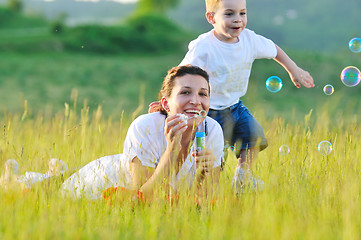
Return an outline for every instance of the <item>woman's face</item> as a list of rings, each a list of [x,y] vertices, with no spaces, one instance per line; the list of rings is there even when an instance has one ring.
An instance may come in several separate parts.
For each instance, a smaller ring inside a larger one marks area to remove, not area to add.
[[[180,113],[186,115],[186,117],[191,117],[203,110],[204,110],[208,113],[210,104],[209,93],[209,89],[208,82],[201,75],[195,75],[187,74],[180,77],[175,78],[175,84],[170,96],[167,98],[163,98],[162,101],[163,107],[165,108],[169,115],[174,115]],[[194,120],[197,126],[202,122],[202,118],[199,117],[188,120],[188,124],[193,126]]]

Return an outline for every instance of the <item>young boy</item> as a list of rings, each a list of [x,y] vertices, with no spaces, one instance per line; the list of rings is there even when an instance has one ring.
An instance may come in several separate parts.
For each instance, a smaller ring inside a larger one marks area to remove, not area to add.
[[[206,0],[206,19],[213,26],[212,30],[199,36],[189,44],[189,50],[180,65],[191,64],[202,68],[208,72],[211,87],[209,116],[217,120],[223,128],[225,141],[231,146],[236,146],[235,152],[239,161],[233,181],[237,191],[245,182],[250,181],[256,188],[264,183],[253,177],[248,169],[259,151],[267,147],[267,142],[262,128],[239,99],[246,94],[252,65],[255,59],[272,58],[285,68],[296,88],[300,88],[301,84],[307,88],[314,87],[313,80],[309,73],[297,66],[284,51],[267,38],[261,36],[246,28],[247,20],[246,0]],[[158,103],[150,103],[150,112]]]
[[[189,50],[180,65],[191,64],[202,68],[207,71],[210,76],[211,94],[211,103],[209,115],[218,121],[223,128],[225,140],[231,145],[241,142],[241,146],[237,146],[236,152],[239,162],[234,180],[239,180],[234,184],[243,184],[246,178],[256,183],[257,179],[253,178],[247,168],[252,162],[258,151],[262,150],[267,147],[267,141],[264,135],[263,129],[239,99],[246,94],[251,70],[252,64],[255,59],[266,58],[272,58],[285,68],[296,88],[300,88],[301,84],[307,88],[314,87],[314,83],[310,74],[296,65],[281,48],[276,45],[270,40],[263,37],[246,28],[247,22],[247,17],[246,0],[206,0],[206,17],[208,22],[213,25],[213,29],[210,31],[201,35],[196,39],[190,42],[189,46]]]

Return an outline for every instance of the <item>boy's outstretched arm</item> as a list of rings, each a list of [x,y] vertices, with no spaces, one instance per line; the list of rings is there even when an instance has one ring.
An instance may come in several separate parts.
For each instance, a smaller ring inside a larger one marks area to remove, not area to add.
[[[312,77],[308,72],[297,66],[295,62],[279,47],[276,45],[277,52],[277,56],[273,59],[277,62],[287,71],[292,81],[297,88],[301,88],[301,84],[306,87],[308,88],[315,87],[314,82]]]

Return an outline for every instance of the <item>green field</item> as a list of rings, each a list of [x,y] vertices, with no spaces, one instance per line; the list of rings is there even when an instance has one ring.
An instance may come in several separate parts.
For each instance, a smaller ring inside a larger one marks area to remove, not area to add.
[[[163,198],[146,203],[133,202],[129,199],[109,205],[105,201],[71,200],[59,195],[57,182],[34,187],[31,191],[23,192],[14,184],[8,191],[0,187],[0,239],[215,239],[360,239],[361,233],[361,151],[357,148],[361,140],[360,116],[361,108],[361,85],[351,88],[344,86],[340,80],[340,74],[343,68],[351,65],[361,68],[361,56],[347,51],[331,54],[284,49],[299,65],[310,72],[315,81],[316,87],[312,89],[296,89],[283,69],[272,60],[257,60],[253,66],[248,93],[242,99],[263,127],[270,146],[260,153],[252,172],[266,183],[263,191],[249,192],[236,196],[231,189],[231,181],[236,162],[233,152],[229,150],[225,168],[222,172],[217,195],[196,204],[192,196],[181,196],[177,202],[171,203]],[[101,45],[108,51],[101,53],[97,52],[100,43],[107,43],[117,38],[115,33],[123,28],[105,28],[93,26],[76,29],[67,29],[62,37],[46,31],[50,28],[40,21],[38,30],[33,35],[25,34],[21,28],[15,29],[17,37],[9,38],[9,28],[0,29],[0,124],[1,128],[0,145],[0,172],[3,172],[5,160],[12,158],[19,162],[21,175],[27,171],[46,172],[49,158],[58,158],[66,162],[71,170],[75,170],[102,156],[121,153],[128,127],[134,118],[147,112],[148,104],[157,99],[162,80],[168,69],[178,64],[184,55],[189,36],[176,29],[172,37],[176,44],[180,36],[188,39],[178,46],[184,50],[150,51],[110,51],[107,44]],[[157,32],[143,30],[155,26],[162,32],[163,27],[174,28],[168,22],[155,17],[163,24],[143,25],[141,20],[135,21],[139,31],[147,33],[138,39],[147,39],[150,49],[160,47],[151,45]],[[267,78],[273,75],[280,76],[285,84],[279,93],[268,92],[264,84]],[[333,146],[331,153],[324,157],[316,147],[323,140],[329,141]],[[333,84],[335,93],[329,96],[323,93],[323,87],[327,84]],[[289,145],[290,153],[284,156],[278,151],[281,145]],[[83,32],[83,38],[66,38]],[[104,39],[98,36],[103,31],[108,34]],[[134,35],[130,25],[127,37]],[[83,40],[92,35],[87,45]],[[66,49],[67,43],[76,49]],[[24,25],[28,20],[21,19]]]
[[[29,117],[40,111],[54,114],[63,109],[65,103],[71,104],[71,95],[78,94],[78,105],[83,105],[85,98],[92,112],[101,104],[105,116],[119,116],[123,110],[130,114],[141,106],[141,112],[146,112],[148,103],[157,99],[158,94],[162,80],[168,69],[178,64],[183,57],[183,53],[153,54],[144,55],[136,54],[102,55],[98,54],[58,52],[37,54],[33,53],[4,53],[0,55],[0,108],[9,112],[23,112],[24,99],[28,101]],[[312,89],[296,89],[291,82],[286,72],[278,64],[271,60],[256,60],[252,71],[248,93],[242,99],[252,112],[263,111],[268,118],[278,116],[294,121],[300,119],[312,109],[316,112],[327,107],[327,112],[331,119],[337,118],[340,114],[344,116],[351,116],[361,109],[359,98],[361,91],[360,86],[350,88],[343,85],[339,77],[343,68],[350,65],[361,66],[359,55],[346,52],[338,55],[288,51],[289,55],[302,67],[310,72],[315,81],[316,87]],[[268,92],[265,86],[265,80],[273,74],[282,78],[284,85],[281,91],[277,93]],[[332,84],[336,90],[333,95],[328,96],[323,93],[323,87],[327,84]]]
[[[289,52],[291,56],[303,67],[309,70],[315,79],[316,85],[314,89],[296,89],[290,82],[285,72],[272,60],[255,61],[249,91],[243,100],[263,126],[270,145],[267,149],[260,153],[253,169],[255,175],[265,182],[265,190],[234,196],[230,183],[236,162],[234,155],[229,151],[226,168],[221,174],[220,188],[215,204],[208,198],[198,207],[192,197],[181,197],[178,203],[172,204],[162,199],[146,204],[132,202],[128,200],[110,206],[105,201],[71,200],[59,196],[58,185],[53,184],[37,187],[30,192],[23,193],[15,187],[10,191],[0,190],[0,239],[98,239],[111,238],[134,239],[270,239],[358,239],[360,235],[361,182],[359,176],[361,168],[361,151],[357,148],[360,141],[360,85],[350,89],[344,86],[338,78],[343,66],[354,65],[359,67],[360,61],[355,54],[330,56],[313,53]],[[49,158],[56,157],[68,163],[70,169],[76,169],[99,157],[122,152],[123,142],[130,122],[137,116],[147,111],[147,104],[155,99],[166,70],[179,62],[182,56],[177,54],[151,55],[121,55],[113,56],[71,52],[34,54],[5,53],[0,56],[1,82],[1,117],[2,135],[0,139],[1,169],[6,159],[13,158],[20,163],[20,175],[27,171],[45,172]],[[284,88],[278,93],[269,93],[264,84],[266,77],[278,74],[284,81]],[[317,149],[318,143],[324,140],[331,141],[334,150],[327,156],[321,155]],[[324,94],[321,88],[328,83],[334,84],[335,92],[331,97]],[[280,155],[279,146],[286,144],[290,149],[289,155]]]
[[[360,235],[361,182],[359,176],[361,168],[361,152],[357,145],[361,141],[360,122],[360,87],[347,88],[339,81],[339,74],[343,67],[349,65],[359,65],[359,61],[354,55],[340,56],[328,56],[311,53],[290,52],[300,65],[309,70],[315,79],[317,88],[311,89],[295,89],[287,78],[286,73],[271,60],[257,61],[254,66],[250,88],[244,100],[264,128],[270,144],[268,148],[260,153],[253,170],[255,175],[265,182],[265,190],[234,196],[230,183],[236,162],[234,155],[230,151],[225,169],[221,174],[220,188],[215,204],[208,198],[198,207],[192,197],[181,197],[178,202],[172,204],[162,199],[146,204],[132,202],[128,200],[110,206],[104,201],[73,200],[60,197],[57,184],[38,186],[30,192],[23,193],[15,187],[11,191],[0,190],[0,239],[99,239],[110,238],[133,239],[300,239],[358,239]],[[2,134],[0,139],[1,169],[6,159],[13,158],[20,163],[20,175],[27,171],[45,172],[49,158],[56,157],[68,163],[70,169],[76,169],[99,157],[122,152],[123,142],[131,119],[147,111],[147,104],[155,99],[166,70],[180,61],[181,56],[176,54],[134,56],[124,55],[113,56],[84,53],[71,54],[63,52],[35,54],[3,53],[0,58],[1,80],[1,118]],[[263,84],[269,75],[277,75],[284,79],[284,88],[277,94],[268,92]],[[330,141],[334,147],[330,155],[324,156],[317,151],[317,144],[323,140]],[[326,82],[335,85],[335,93],[329,97],[321,91]],[[290,153],[284,156],[279,153],[279,147],[284,144],[290,146]]]
[[[208,198],[198,207],[192,197],[181,197],[178,202],[172,204],[166,200],[161,199],[145,204],[133,202],[126,200],[109,206],[105,201],[73,200],[61,197],[56,184],[39,186],[30,191],[23,193],[15,186],[10,190],[0,190],[0,239],[101,239],[110,238],[133,239],[335,239],[359,239],[360,233],[361,180],[359,176],[361,167],[361,152],[358,148],[361,134],[358,119],[354,117],[348,121],[339,118],[336,125],[332,125],[325,108],[318,116],[308,115],[296,124],[287,124],[284,118],[266,119],[259,114],[258,119],[264,127],[270,143],[269,147],[260,153],[253,170],[254,174],[265,182],[265,190],[258,192],[250,192],[235,196],[231,190],[230,183],[236,161],[234,155],[229,152],[225,170],[221,173],[220,190],[214,203]],[[78,116],[72,105],[54,116],[38,114],[30,119],[22,114],[9,114],[1,118],[2,134],[0,140],[1,164],[10,157],[18,160],[21,174],[27,171],[45,172],[49,158],[56,157],[66,161],[71,169],[76,169],[101,156],[113,154],[121,152],[123,142],[131,117],[125,114],[122,118],[114,119],[103,116],[99,110],[91,115],[85,107]],[[333,151],[327,156],[320,155],[316,147],[321,140],[329,140],[333,145]],[[278,148],[284,144],[288,145],[291,152],[287,155],[280,155]]]

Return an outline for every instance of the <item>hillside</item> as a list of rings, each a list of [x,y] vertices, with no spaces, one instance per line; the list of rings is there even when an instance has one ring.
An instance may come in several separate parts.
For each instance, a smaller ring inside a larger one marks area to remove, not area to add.
[[[272,39],[279,45],[283,47],[304,50],[331,52],[345,49],[349,40],[353,37],[357,36],[361,36],[361,20],[360,16],[361,8],[361,1],[357,0],[348,0],[346,4],[340,4],[340,1],[334,0],[321,0],[315,1],[309,0],[299,1],[277,0],[247,0],[248,20],[248,27],[260,34]],[[188,28],[201,32],[210,29],[211,25],[207,23],[204,16],[205,8],[204,1],[183,0],[179,7],[171,12],[170,16],[182,25]],[[187,17],[184,17],[184,13],[187,13]]]
[[[23,0],[24,6],[24,12],[31,15],[40,15],[44,16],[48,19],[55,19],[60,15],[66,13],[66,21],[68,25],[73,25],[91,23],[112,24],[116,23],[127,16],[132,13],[135,7],[135,4],[122,4],[115,2],[110,1],[96,2],[88,2],[82,1],[66,0],[46,2],[39,0]],[[4,4],[7,0],[0,0],[0,4]]]
[[[346,4],[341,4],[336,0],[322,0],[314,1],[310,0],[300,1],[274,0],[275,1],[263,0],[249,0],[247,4],[248,12],[248,27],[256,32],[274,40],[280,47],[302,50],[331,52],[346,50],[348,41],[353,37],[361,35],[361,20],[360,16],[361,8],[361,1],[357,0],[348,0]],[[73,0],[58,0],[51,2],[46,2],[38,0],[24,0],[25,11],[29,13],[42,13],[48,18],[55,18],[61,13],[67,13],[67,22],[70,24],[82,23],[91,21],[93,22],[110,24],[121,20],[130,15],[135,8],[135,4],[123,4],[107,1],[102,1],[97,3],[91,2],[76,2]],[[168,16],[184,27],[198,33],[209,30],[211,26],[206,21],[204,17],[204,1],[185,0],[181,0],[178,7],[169,11]],[[0,4],[5,2],[5,0],[0,0]]]

